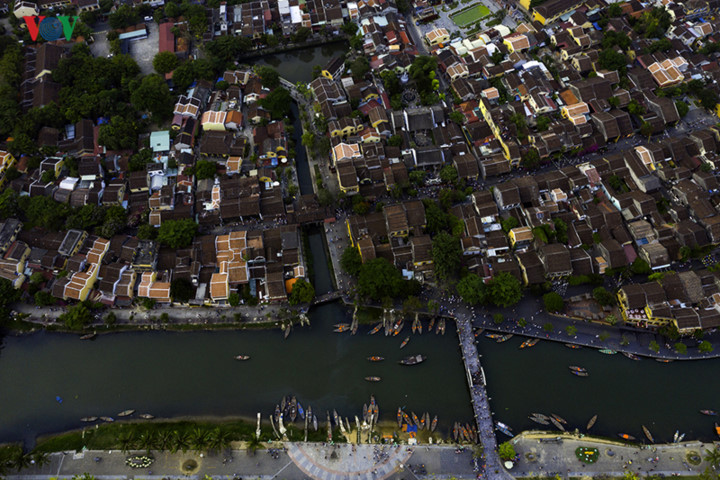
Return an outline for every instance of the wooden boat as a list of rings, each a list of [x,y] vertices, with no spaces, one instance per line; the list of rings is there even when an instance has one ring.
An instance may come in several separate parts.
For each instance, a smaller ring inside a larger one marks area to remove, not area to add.
[[[92,416],[88,417],[85,417],[81,418],[81,421],[84,422],[94,422],[99,418],[96,416]]]
[[[507,334],[502,336],[496,340],[496,343],[502,343],[508,340],[514,336],[513,334]]]
[[[283,411],[285,411],[287,404],[287,397],[283,396],[281,400],[280,409]]]
[[[567,425],[567,421],[558,415],[556,414],[551,414],[551,418],[553,418],[562,424],[563,424]]]
[[[503,423],[498,421],[497,423],[496,421],[496,428],[503,433],[511,437],[513,437],[514,436],[510,427]]]
[[[474,332],[474,336],[477,337],[481,334],[483,333],[484,329],[482,328],[476,328]]]
[[[618,436],[619,437],[624,440],[630,441],[634,441],[635,439],[635,437],[626,433],[619,433]]]
[[[364,380],[371,382],[377,382],[381,381],[381,377],[375,376],[369,376],[364,378],[366,379]]]
[[[402,413],[403,419],[408,425],[413,425],[412,421],[408,414],[407,413],[403,411]]]
[[[709,416],[717,416],[717,412],[716,412],[712,410],[703,409],[705,410],[700,410],[700,413]]]
[[[531,416],[545,421],[549,422],[550,418],[546,415],[538,413],[532,413]]]
[[[457,443],[459,436],[459,429],[458,422],[455,422],[453,428],[453,438]]]
[[[287,339],[289,336],[291,332],[292,328],[292,323],[289,323],[284,332],[284,339]]]
[[[420,421],[417,416],[414,412],[411,412],[411,416],[413,420],[414,424],[414,425],[418,426],[419,429],[420,427]]]
[[[337,410],[333,409],[333,418],[336,426],[339,425],[340,421],[339,416],[336,411]]]
[[[298,402],[297,404],[297,408],[298,414],[301,420],[304,420],[305,418],[305,412],[301,404]]]
[[[368,411],[367,404],[364,404],[363,407],[363,419],[366,423],[367,422],[369,417],[368,416]]]
[[[535,416],[533,415],[531,415],[528,417],[530,420],[542,425],[549,425],[549,421]]]
[[[589,375],[589,373],[585,371],[574,371],[575,370],[571,371],[571,373],[577,376],[582,377],[588,377]]]
[[[110,423],[110,422],[114,422],[114,419],[111,417],[106,416],[102,416],[101,415],[100,420]]]
[[[565,344],[566,347],[573,349],[578,349],[582,348],[581,346],[572,344]]]
[[[129,410],[125,410],[117,414],[118,417],[125,417],[133,414],[136,411],[133,409],[127,409]]]
[[[596,414],[591,418],[586,427],[587,430],[591,429],[593,427],[597,420],[598,415]]]
[[[369,333],[369,334],[373,335],[379,332],[382,328],[382,323],[380,323],[374,327]]]
[[[280,406],[276,404],[276,406],[273,415],[274,418],[276,423],[278,422],[281,414],[282,413],[281,410]],[[283,401],[284,403],[284,399],[283,397]]]
[[[402,365],[408,365],[408,366],[420,364],[426,360],[426,359],[427,358],[420,354],[416,354],[418,355],[412,355],[405,358],[399,361],[398,363]]]
[[[656,358],[655,360],[658,362],[664,363],[668,363],[673,362],[673,359],[664,359]]]
[[[398,323],[397,322],[393,328],[392,336],[396,336],[403,330],[404,326],[404,321],[402,320],[401,319]]]
[[[632,360],[638,361],[641,360],[638,356],[632,353],[628,352],[622,352],[623,355]]]
[[[420,417],[419,428],[420,430],[424,430],[426,425],[425,418],[425,417],[422,413]]]
[[[553,417],[550,417],[550,420],[555,427],[564,432],[565,430],[564,426]]]
[[[410,339],[410,338],[408,335],[403,341],[400,346],[400,349],[404,348],[408,343]]]
[[[317,418],[313,413],[312,420],[313,430],[316,431],[318,430],[318,425]]]
[[[600,349],[599,352],[601,353],[610,355],[611,354],[616,354],[617,352],[617,351],[609,349]]]
[[[91,340],[97,337],[97,332],[93,332],[84,335],[79,338],[82,340]]]
[[[428,329],[429,332],[432,332],[434,326],[436,321],[436,318],[434,317],[432,317]]]
[[[291,422],[295,422],[297,415],[297,401],[295,396],[293,394],[290,404],[290,420]]]
[[[676,430],[673,437],[673,442],[676,443],[679,441],[679,437],[680,435],[679,430]]]
[[[440,320],[440,326],[439,326],[441,335],[444,335],[446,331],[446,321],[444,318]]]
[[[144,413],[139,415],[139,418],[148,420],[156,418],[155,417],[155,416],[151,414],[147,413]]]
[[[425,413],[424,425],[425,423],[425,428],[429,430],[431,422],[430,417],[428,412]]]
[[[587,371],[584,367],[574,366],[572,365],[568,367],[571,371],[576,372],[587,372]]]
[[[413,321],[411,327],[411,331],[414,335],[416,333],[417,329],[417,322],[415,321]]]
[[[644,433],[648,440],[652,443],[654,443],[654,439],[652,435],[646,426],[642,425],[642,429]]]
[[[502,334],[494,333],[487,333],[485,336],[485,337],[490,339],[497,340],[503,336]]]
[[[250,358],[250,356],[246,355],[238,355],[234,357],[237,360],[242,361],[249,360]]]
[[[418,334],[422,334],[423,332],[423,328],[422,321],[418,319],[418,324],[417,328]]]
[[[336,328],[349,328],[350,326],[350,324],[348,323],[340,323],[333,325],[335,329]]]
[[[535,346],[540,340],[536,338],[532,339],[528,339],[523,342],[520,346],[519,348],[524,349],[522,348],[527,348]]]
[[[332,331],[335,333],[342,333],[347,331],[350,329],[349,325],[345,324],[348,326],[341,326],[337,327]]]
[[[384,357],[378,356],[371,356],[366,358],[368,359],[366,360],[373,362],[379,362],[384,360]]]
[[[437,426],[438,420],[438,419],[437,415],[435,415],[430,425],[430,431],[433,432],[434,432]]]
[[[402,425],[402,411],[401,407],[398,407],[397,415],[397,419],[398,427],[399,429]]]
[[[716,434],[720,437],[720,426],[717,424],[719,423],[715,423],[714,425]]]

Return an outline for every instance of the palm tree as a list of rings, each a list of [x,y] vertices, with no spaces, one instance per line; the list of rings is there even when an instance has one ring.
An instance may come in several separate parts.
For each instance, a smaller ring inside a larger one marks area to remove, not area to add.
[[[122,431],[118,437],[118,441],[120,446],[120,450],[125,453],[129,452],[129,451],[135,442],[134,435],[129,431]]]
[[[207,432],[197,426],[190,434],[189,439],[192,449],[198,452],[202,450],[207,446],[208,442],[208,436]]]
[[[155,434],[151,431],[146,431],[148,432],[143,432],[140,436],[138,440],[138,444],[140,448],[145,450],[149,453],[156,445],[157,441]]]
[[[25,453],[22,448],[18,448],[17,451],[13,452],[13,457],[11,461],[12,463],[12,467],[19,471],[23,469],[28,467],[31,463],[31,459],[30,455]]]
[[[713,450],[705,450],[706,455],[705,456],[705,460],[711,465],[713,469],[717,469],[720,465],[720,448],[716,448]]]
[[[172,432],[166,430],[162,430],[164,431],[159,432],[157,439],[157,444],[159,449],[165,450],[169,448],[172,443],[173,439]]]
[[[36,452],[31,455],[32,460],[34,461],[36,465],[40,466],[44,466],[50,462],[50,459],[47,453],[48,452]]]
[[[255,435],[253,434],[248,442],[246,447],[247,449],[247,453],[250,454],[255,455],[257,449],[261,448],[261,443],[259,438]]]
[[[216,427],[207,434],[207,446],[209,451],[215,451],[219,452],[221,449],[220,439],[221,433],[219,427]]]
[[[171,453],[174,453],[180,450],[184,453],[189,447],[190,444],[188,432],[184,430],[182,431],[172,431],[171,448]]]

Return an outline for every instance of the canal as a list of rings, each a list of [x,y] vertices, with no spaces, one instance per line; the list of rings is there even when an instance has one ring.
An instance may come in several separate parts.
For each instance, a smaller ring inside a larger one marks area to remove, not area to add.
[[[333,57],[345,54],[348,50],[349,46],[347,42],[342,41],[323,45],[296,50],[289,51],[284,53],[269,55],[250,60],[249,63],[260,66],[272,66],[283,77],[293,83],[300,82],[309,83],[313,79],[312,75],[313,67],[316,66],[324,67]]]

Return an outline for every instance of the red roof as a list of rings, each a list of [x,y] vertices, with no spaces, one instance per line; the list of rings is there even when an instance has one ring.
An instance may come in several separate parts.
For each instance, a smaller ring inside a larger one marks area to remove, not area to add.
[[[410,40],[408,37],[408,36],[405,31],[400,31],[399,35],[403,44],[407,45],[411,44]]]
[[[175,37],[171,30],[173,26],[172,22],[167,22],[159,25],[159,52],[163,52],[167,51],[175,53]]]

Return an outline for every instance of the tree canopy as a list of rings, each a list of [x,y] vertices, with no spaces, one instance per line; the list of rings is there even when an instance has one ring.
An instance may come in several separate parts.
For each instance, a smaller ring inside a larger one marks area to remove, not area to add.
[[[397,297],[401,294],[403,287],[403,279],[399,270],[384,258],[379,257],[368,261],[362,265],[358,277],[358,288],[361,295],[369,297],[374,300],[379,300],[386,296],[393,297]]]
[[[167,220],[163,222],[158,231],[157,240],[161,243],[172,248],[183,248],[190,245],[197,231],[197,225],[192,219],[184,219],[180,220]]]
[[[83,302],[70,307],[69,307],[67,311],[58,317],[59,321],[64,323],[66,327],[72,330],[79,330],[92,321],[92,315],[90,311]]]
[[[435,274],[440,280],[448,280],[457,276],[461,264],[462,250],[460,239],[443,231],[436,235],[432,241],[432,252]]]
[[[311,283],[303,279],[299,279],[294,282],[289,298],[290,305],[297,305],[301,303],[310,303],[315,296],[315,289]]]
[[[170,295],[174,302],[187,303],[194,296],[195,290],[192,284],[189,279],[183,278],[177,278],[172,281],[170,287]]]
[[[100,127],[98,137],[98,144],[105,146],[109,150],[117,150],[134,149],[137,143],[138,128],[136,121],[119,116],[115,116],[111,118],[110,122]]]
[[[274,68],[267,66],[262,66],[257,68],[256,72],[260,78],[263,86],[269,89],[274,89],[280,86],[280,78],[278,72]]]
[[[482,278],[474,274],[468,274],[459,281],[456,287],[458,293],[465,303],[472,305],[486,304],[488,289]]]
[[[360,255],[359,251],[357,247],[347,247],[343,252],[340,261],[341,266],[345,272],[351,275],[356,276],[359,274],[362,266],[362,259]]]
[[[549,292],[543,296],[543,301],[546,311],[553,313],[560,311],[564,308],[564,299],[558,293],[554,292]]]
[[[179,64],[179,60],[177,56],[174,52],[168,51],[164,51],[156,54],[153,60],[153,67],[157,73],[163,75],[173,71]]]
[[[292,99],[289,91],[283,87],[279,87],[270,92],[267,96],[259,101],[262,107],[269,111],[273,119],[283,119],[288,117],[292,103]]]
[[[522,286],[519,280],[509,273],[505,272],[499,272],[490,283],[490,288],[491,300],[496,306],[506,308],[517,304],[523,297]]]
[[[139,83],[135,83],[132,88],[131,101],[138,110],[146,110],[150,112],[154,119],[160,120],[169,118],[171,116],[173,107],[173,97],[165,80],[160,75],[152,74],[143,77]]]

